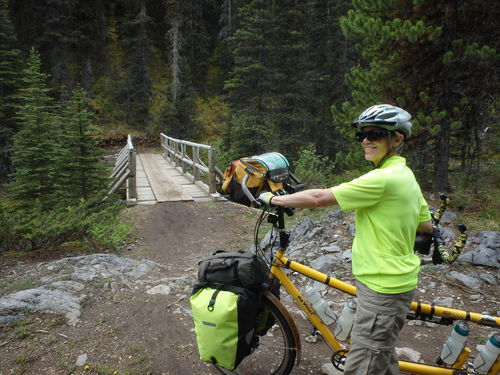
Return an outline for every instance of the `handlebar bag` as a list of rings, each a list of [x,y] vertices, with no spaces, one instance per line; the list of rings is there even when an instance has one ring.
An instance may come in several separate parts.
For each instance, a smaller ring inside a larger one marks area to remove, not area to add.
[[[259,303],[256,293],[244,288],[229,285],[202,283],[194,286],[190,300],[198,349],[201,361],[212,363],[230,370],[234,370],[246,355],[250,354],[254,336]]]
[[[198,263],[198,278],[199,282],[205,282],[226,284],[250,289],[257,292],[262,290],[269,285],[270,281],[268,268],[264,261],[253,253],[245,252],[230,253],[219,250],[207,259],[203,260]]]
[[[224,173],[224,181],[220,189],[222,194],[228,194],[230,200],[245,205],[250,206],[250,202],[243,192],[241,187],[244,177],[247,176],[246,186],[252,195],[256,197],[264,190],[274,192],[284,188],[284,183],[289,176],[289,162],[282,154],[275,152],[269,152],[261,155],[243,158],[233,161],[227,168]]]

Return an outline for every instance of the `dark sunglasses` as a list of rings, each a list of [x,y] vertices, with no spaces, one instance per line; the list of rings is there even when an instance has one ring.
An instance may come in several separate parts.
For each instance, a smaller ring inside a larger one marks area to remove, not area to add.
[[[380,140],[385,138],[389,136],[389,131],[383,130],[371,130],[367,131],[357,132],[355,135],[355,140],[358,142],[362,142],[366,138],[370,141],[375,141]]]

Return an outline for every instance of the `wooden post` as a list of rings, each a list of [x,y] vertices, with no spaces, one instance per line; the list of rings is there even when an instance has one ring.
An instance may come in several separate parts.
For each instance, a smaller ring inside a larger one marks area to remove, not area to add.
[[[180,145],[178,143],[174,143],[175,145],[174,149],[175,151],[174,155],[175,161],[175,165],[176,167],[180,166],[179,153],[180,155]]]
[[[186,155],[186,146],[185,144],[181,144],[181,156],[180,154],[181,161],[182,173],[183,175],[186,171],[186,165],[184,161],[184,159]]]
[[[200,155],[200,150],[198,147],[194,146],[193,147],[193,175],[194,181],[196,181],[200,180],[200,171],[198,167],[199,163],[200,165],[200,160],[199,153]]]
[[[215,170],[216,156],[216,152],[215,148],[211,147],[208,151],[208,166],[209,172],[208,176],[209,194],[215,194],[216,192],[216,174]]]
[[[136,150],[133,148],[129,150],[129,170],[130,168],[129,177],[129,198],[132,199],[136,199],[137,197],[136,173]]]

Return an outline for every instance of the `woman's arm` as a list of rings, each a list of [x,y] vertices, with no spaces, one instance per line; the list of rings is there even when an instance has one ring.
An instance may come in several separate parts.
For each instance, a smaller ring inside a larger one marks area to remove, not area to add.
[[[311,189],[299,192],[293,194],[278,196],[273,196],[271,203],[272,205],[289,207],[298,208],[309,208],[336,205],[337,203],[332,191],[329,187],[325,189]]]
[[[418,227],[417,228],[417,232],[432,233],[433,229],[432,222],[433,221],[429,220],[424,222],[419,223]]]

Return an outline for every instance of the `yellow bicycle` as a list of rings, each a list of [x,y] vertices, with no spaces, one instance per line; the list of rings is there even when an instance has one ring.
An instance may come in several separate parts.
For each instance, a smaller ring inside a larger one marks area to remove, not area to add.
[[[262,297],[262,304],[265,311],[267,328],[255,336],[253,352],[244,359],[237,369],[232,371],[216,366],[222,374],[261,375],[267,374],[280,375],[290,374],[295,364],[300,363],[301,351],[301,343],[296,324],[285,307],[276,296],[280,285],[290,295],[295,303],[302,311],[332,351],[332,362],[337,369],[342,370],[346,355],[349,349],[348,343],[344,344],[337,339],[331,329],[323,322],[310,303],[288,276],[292,273],[297,273],[353,296],[356,296],[356,288],[352,285],[318,271],[288,258],[286,252],[290,236],[285,230],[285,213],[287,209],[282,207],[273,207],[273,213],[263,212],[256,226],[256,234],[262,222],[267,219],[277,229],[279,236],[279,247],[275,252],[267,253],[261,249],[256,250],[270,264],[270,274],[274,284]],[[426,304],[415,301],[411,304],[411,318],[425,320],[438,317],[448,323],[458,320],[464,320],[493,327],[500,328],[500,318],[466,311]],[[436,364],[425,364],[400,361],[400,371],[412,374],[442,375],[475,374],[473,370],[467,370],[465,364],[470,351],[467,347],[452,366],[447,367]],[[495,375],[500,372],[500,361],[498,357],[495,364],[488,374]],[[457,242],[456,247],[463,246],[465,241]]]

